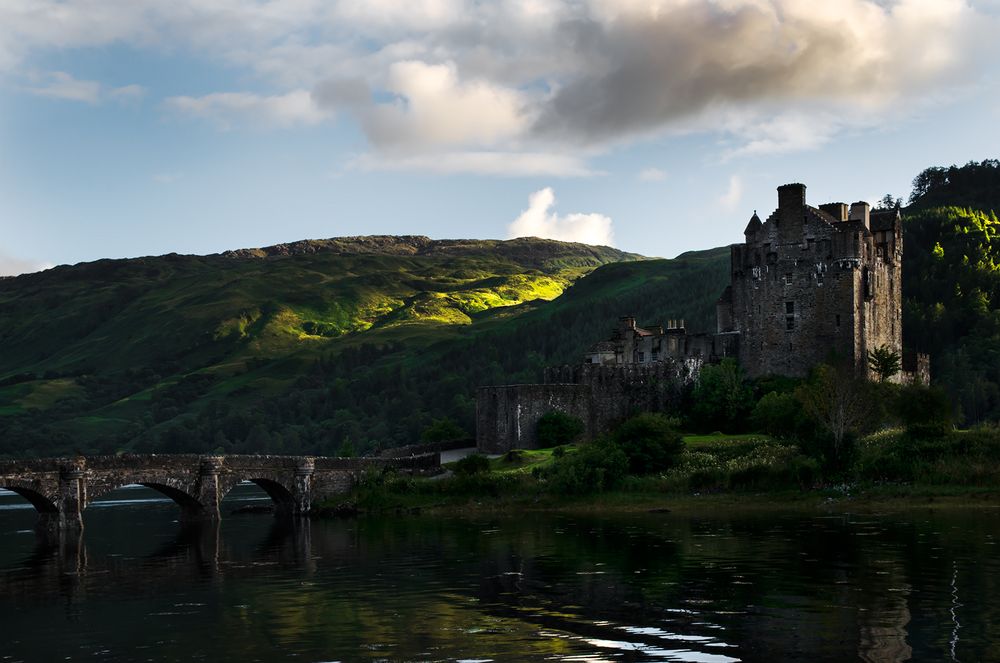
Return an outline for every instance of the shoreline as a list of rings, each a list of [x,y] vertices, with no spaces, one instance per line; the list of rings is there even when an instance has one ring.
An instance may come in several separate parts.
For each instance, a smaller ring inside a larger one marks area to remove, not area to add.
[[[721,492],[682,494],[619,491],[577,496],[530,495],[514,496],[462,496],[403,494],[384,495],[380,504],[365,504],[364,496],[352,495],[341,501],[329,501],[318,506],[312,518],[321,519],[366,516],[409,515],[507,515],[519,513],[622,514],[695,514],[712,511],[719,515],[746,513],[787,512],[848,513],[900,512],[918,510],[1000,510],[1000,487],[914,486],[881,486],[844,493],[833,489],[820,489],[807,491]]]

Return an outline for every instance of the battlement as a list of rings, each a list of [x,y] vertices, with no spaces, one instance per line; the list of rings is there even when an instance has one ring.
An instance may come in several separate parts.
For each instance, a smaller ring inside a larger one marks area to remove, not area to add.
[[[868,352],[885,347],[903,357],[902,383],[929,383],[929,356],[902,353],[901,281],[902,225],[898,210],[872,210],[867,201],[826,203],[817,208],[807,204],[805,184],[793,183],[778,186],[778,206],[763,223],[755,211],[744,231],[745,241],[731,246],[730,284],[716,301],[716,333],[688,333],[683,319],[668,319],[666,325],[638,326],[635,316],[623,316],[609,338],[590,346],[580,365],[547,368],[543,384],[481,388],[477,400],[477,442],[482,451],[498,452],[535,444],[534,429],[542,415],[554,409],[581,418],[589,436],[599,435],[634,412],[666,410],[680,402],[682,393],[696,382],[703,365],[734,356],[749,377],[772,375],[805,377],[813,367],[835,355],[848,358],[859,375],[869,375]]]

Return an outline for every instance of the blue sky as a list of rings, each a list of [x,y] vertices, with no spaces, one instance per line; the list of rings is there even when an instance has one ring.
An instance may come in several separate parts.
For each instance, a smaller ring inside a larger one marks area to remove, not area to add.
[[[308,0],[5,0],[0,3],[0,274],[14,274],[56,264],[173,252],[203,253],[303,239],[362,234],[423,234],[438,238],[535,235],[613,245],[648,255],[665,256],[739,241],[749,214],[773,210],[776,186],[793,180],[807,183],[809,202],[876,200],[885,193],[906,197],[913,177],[925,167],[1000,157],[1000,98],[995,43],[1000,5],[996,0],[829,0],[519,0],[508,2],[433,0],[347,2]]]

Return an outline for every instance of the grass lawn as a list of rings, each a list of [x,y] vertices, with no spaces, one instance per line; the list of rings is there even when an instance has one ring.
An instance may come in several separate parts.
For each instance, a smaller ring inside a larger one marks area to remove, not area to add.
[[[508,473],[528,471],[532,468],[544,466],[553,463],[553,449],[524,450],[517,450],[515,455],[509,453],[489,460],[489,468],[491,472]],[[454,470],[457,461],[441,464],[445,469]],[[576,451],[572,445],[563,447],[568,454]]]

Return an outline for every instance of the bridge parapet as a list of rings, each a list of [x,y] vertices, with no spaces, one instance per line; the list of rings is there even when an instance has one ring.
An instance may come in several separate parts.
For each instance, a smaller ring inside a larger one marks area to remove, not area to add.
[[[243,481],[255,482],[275,501],[276,513],[284,515],[307,515],[314,501],[350,491],[365,471],[385,469],[412,472],[428,472],[440,466],[440,454],[432,453],[400,458],[343,458],[266,455],[254,456],[174,455],[152,454],[0,461],[0,486],[18,493],[30,501],[39,513],[39,531],[50,534],[83,528],[82,513],[90,503],[122,486],[138,484],[153,488],[173,499],[182,509],[182,520],[216,520],[220,518],[220,503],[231,489]]]

